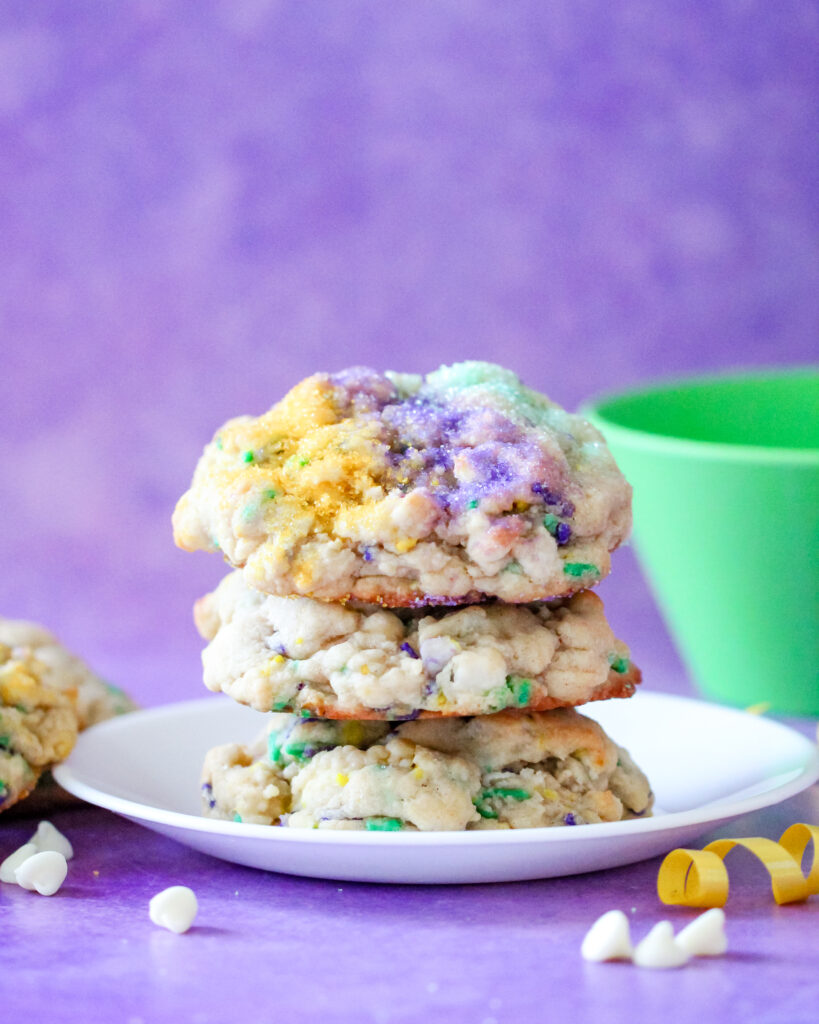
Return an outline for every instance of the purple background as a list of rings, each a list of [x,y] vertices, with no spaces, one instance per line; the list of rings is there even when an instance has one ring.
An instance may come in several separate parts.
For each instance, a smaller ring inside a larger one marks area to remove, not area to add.
[[[190,606],[224,571],[217,558],[177,552],[171,539],[170,514],[204,443],[228,416],[262,411],[305,374],[359,364],[427,371],[462,357],[499,360],[570,408],[592,394],[644,379],[741,365],[803,363],[817,356],[819,253],[816,250],[818,4],[793,0],[517,0],[515,3],[222,0],[212,3],[7,1],[0,7],[0,613],[42,621],[145,705],[203,694]],[[494,889],[426,897],[431,910],[402,894],[413,942],[442,942],[436,928],[463,914],[449,935],[453,949],[482,936],[478,968],[502,956],[509,966],[501,1010],[456,994],[442,1004],[459,1021],[542,1019],[532,985],[539,963],[561,962],[590,1015],[604,1012],[597,971],[580,975],[575,944],[597,912],[611,905],[618,885],[635,878],[649,894],[656,865],[615,872],[596,880],[594,905],[584,909],[572,882],[504,888],[504,948],[475,928],[485,913],[495,919]],[[88,836],[110,845],[119,882],[100,905],[106,927],[91,926],[91,949],[110,983],[121,971],[104,959],[122,918],[104,918],[104,907],[115,906],[141,921],[134,942],[150,942],[147,966],[136,957],[138,986],[162,965],[197,973],[168,937],[147,933],[129,845],[216,885],[228,869],[89,810]],[[648,687],[690,690],[629,550],[616,557],[614,576],[602,586],[610,617],[642,666]],[[730,968],[708,965],[687,976],[634,975],[614,969],[627,990],[657,1011],[671,992],[685,992],[694,1020]],[[326,886],[246,872],[261,890],[278,892],[275,928],[317,938]],[[26,893],[6,892],[27,949],[32,919],[47,932],[80,920],[71,897],[32,905]],[[370,889],[342,918],[360,938],[380,914],[397,913],[394,897]],[[739,993],[764,959],[749,930]],[[205,959],[227,948],[231,970],[255,949],[212,941]],[[406,1004],[428,1014],[423,970]],[[551,930],[550,899],[559,920],[571,922],[562,947]],[[375,1002],[358,1019],[406,1019]],[[794,952],[808,940],[800,930],[776,932]],[[45,991],[77,994],[63,973]]]

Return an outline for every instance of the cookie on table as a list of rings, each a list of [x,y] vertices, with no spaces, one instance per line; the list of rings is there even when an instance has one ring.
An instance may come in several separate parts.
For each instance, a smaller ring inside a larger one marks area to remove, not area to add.
[[[134,710],[136,706],[122,690],[108,683],[93,672],[84,661],[61,644],[51,632],[34,622],[10,619],[0,616],[0,643],[10,648],[14,657],[33,657],[39,664],[40,677],[44,683],[71,694],[75,698],[80,730],[123,713]]]
[[[628,648],[612,634],[601,600],[590,590],[548,605],[509,605],[495,603],[448,608],[389,610],[371,606],[357,608],[305,598],[285,598],[264,594],[247,586],[241,573],[233,572],[195,606],[195,618],[202,637],[211,641],[203,653],[204,684],[260,711],[306,711],[319,717],[404,719],[414,717],[492,714],[507,707],[539,710],[632,695],[641,673],[630,660]]]
[[[43,772],[66,757],[74,747],[79,728],[75,696],[46,682],[42,665],[30,654],[14,655],[10,647],[0,643],[0,812],[4,811],[28,795],[34,788]]]
[[[564,826],[620,820],[650,813],[653,798],[648,781],[624,749],[617,746],[596,723],[569,708],[543,712],[506,712],[474,718],[423,720],[402,723],[334,721],[273,714],[267,734],[248,747],[234,743],[212,749],[205,758],[202,779],[203,813],[208,816],[253,823],[309,828],[433,831]]]
[[[423,376],[377,372],[362,368],[308,377],[262,417],[240,417],[225,424],[203,451],[189,491],[179,500],[173,518],[176,543],[188,550],[221,551],[231,566],[242,567],[249,585],[276,595],[304,595],[327,601],[357,600],[392,607],[469,603],[489,597],[515,603],[560,597],[594,585],[610,571],[610,553],[629,535],[632,494],[599,433],[588,423],[523,385],[513,372],[488,363],[466,361]]]

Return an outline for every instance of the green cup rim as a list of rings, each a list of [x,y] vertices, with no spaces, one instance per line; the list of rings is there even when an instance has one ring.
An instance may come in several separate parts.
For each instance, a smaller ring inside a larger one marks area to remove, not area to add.
[[[754,463],[770,463],[810,466],[819,465],[819,448],[792,448],[710,441],[680,437],[624,426],[608,418],[605,411],[606,404],[625,399],[634,399],[686,387],[714,384],[730,380],[738,381],[768,380],[819,374],[819,364],[770,369],[745,370],[663,379],[637,387],[591,397],[581,404],[579,412],[610,437],[635,449],[695,458]]]

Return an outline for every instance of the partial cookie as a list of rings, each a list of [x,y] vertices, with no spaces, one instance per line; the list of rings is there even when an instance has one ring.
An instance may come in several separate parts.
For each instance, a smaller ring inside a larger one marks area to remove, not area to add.
[[[240,573],[232,573],[210,594],[196,603],[195,618],[202,636],[211,641],[203,653],[204,684],[260,711],[307,711],[319,717],[403,719],[420,716],[486,715],[509,707],[537,710],[632,694],[641,674],[630,661],[628,648],[615,637],[606,620],[601,599],[588,591],[549,605],[469,605],[462,608],[391,611],[372,606],[360,609],[303,598],[274,597],[248,588]]]
[[[594,585],[610,571],[609,553],[629,535],[631,491],[599,434],[589,423],[522,385],[514,373],[492,364],[467,361],[421,376],[357,369],[308,377],[261,418],[241,417],[224,424],[201,456],[190,490],[180,499],[174,514],[175,541],[184,549],[220,550],[233,567],[243,567],[249,585],[276,595],[304,595],[328,601],[358,600],[392,607],[467,603],[493,596],[513,604],[567,595]]]
[[[34,788],[41,773],[67,756],[75,745],[79,724],[74,696],[51,685],[45,680],[41,665],[29,653],[16,658],[8,646],[0,644],[0,811],[6,810],[27,795]]]
[[[647,779],[624,750],[611,741],[599,725],[569,708],[537,713],[503,712],[490,716],[405,722],[393,729],[385,722],[336,722],[273,714],[268,733],[249,748],[234,743],[212,749],[205,759],[202,780],[203,811],[207,816],[290,827],[384,830],[449,830],[544,827],[614,821],[650,813],[653,799]]]
[[[0,643],[10,648],[13,657],[22,658],[33,656],[39,664],[38,674],[44,683],[75,696],[80,729],[84,729],[96,723],[135,709],[136,706],[122,690],[106,682],[98,676],[77,656],[64,647],[52,633],[36,623],[0,617]]]

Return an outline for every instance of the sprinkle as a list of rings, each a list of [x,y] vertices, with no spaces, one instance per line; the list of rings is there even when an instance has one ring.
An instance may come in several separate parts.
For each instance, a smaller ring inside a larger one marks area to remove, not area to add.
[[[467,507],[470,509],[474,509],[478,508],[479,503],[477,499],[473,499],[468,503]]]
[[[370,674],[370,670],[368,665],[365,664],[360,667],[359,672],[362,675],[366,675]]]
[[[395,547],[397,553],[401,554],[406,553],[413,549],[417,544],[417,540],[412,538],[402,538],[396,542]]]
[[[252,450],[247,450],[242,453],[242,461],[248,464],[254,462],[254,454]]]
[[[479,800],[474,800],[474,805],[480,816],[486,819],[497,819],[498,815],[494,810]]]
[[[565,815],[564,820],[564,824],[568,826],[573,826],[577,824],[576,820],[573,814],[570,812]]]
[[[233,821],[237,823],[241,823],[242,822],[242,818],[240,814],[236,813],[235,813],[233,817]]]
[[[336,773],[336,782],[340,787],[346,786],[349,781],[349,776],[343,773]]]
[[[574,577],[579,577],[591,574],[599,576],[599,570],[594,564],[577,562],[566,562],[563,567],[564,574]]]
[[[305,457],[298,460],[298,465],[302,468],[310,464],[310,458]]]
[[[277,492],[273,489],[266,489],[263,493],[263,499],[266,501],[274,500],[277,496]]]
[[[551,513],[547,513],[543,519],[543,524],[547,531],[554,536],[559,522],[558,517]]]
[[[531,680],[511,675],[506,678],[506,687],[510,691],[513,703],[518,706],[522,707],[528,704],[531,696]]]
[[[366,562],[370,562],[373,558],[373,554],[369,549],[365,549],[363,553],[363,557]]]
[[[280,654],[276,654],[272,659],[273,662],[277,664],[281,664],[285,662],[286,659]]]
[[[511,560],[504,568],[503,572],[504,571],[514,574],[521,574],[523,570],[519,563],[515,560]]]
[[[417,766],[415,766],[412,771],[413,777],[419,780],[424,778],[424,774],[425,774],[421,768]]]
[[[286,711],[290,710],[290,702],[287,700],[281,700],[274,703],[272,710],[278,712]]]
[[[557,795],[556,791],[550,788],[542,789],[542,795],[546,798],[550,800],[557,800]]]
[[[614,672],[621,674],[625,673],[628,670],[630,662],[628,658],[614,654],[609,656],[609,662],[611,667]]]
[[[396,831],[402,829],[403,824],[402,819],[386,817],[377,816],[365,818],[365,826],[366,830],[375,831]]]
[[[559,547],[567,544],[571,537],[571,529],[569,525],[561,522],[557,526],[555,535]]]
[[[517,788],[494,787],[483,791],[481,795],[481,800],[485,800],[497,797],[503,799],[512,799],[518,801],[523,801],[531,798],[532,794],[523,789]]]
[[[217,436],[215,440],[215,445],[218,451],[223,451],[223,441],[221,436]]]
[[[298,637],[294,642],[298,645],[304,644],[302,643],[304,642],[302,637]]]
[[[408,642],[403,642],[400,646],[400,650],[408,654],[411,658],[418,659],[420,656]]]

